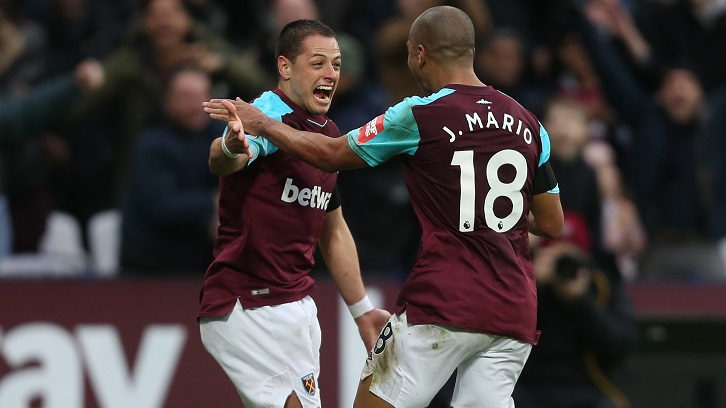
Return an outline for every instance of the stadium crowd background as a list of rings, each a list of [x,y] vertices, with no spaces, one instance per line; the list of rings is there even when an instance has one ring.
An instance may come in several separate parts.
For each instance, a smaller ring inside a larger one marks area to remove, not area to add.
[[[160,132],[155,126],[187,116],[182,107],[176,119],[162,104],[166,81],[181,67],[192,67],[210,77],[209,96],[252,98],[274,83],[274,37],[284,23],[296,18],[320,18],[339,32],[344,66],[330,115],[344,132],[361,125],[401,98],[421,92],[407,70],[405,44],[410,22],[424,9],[444,1],[371,1],[293,0],[224,2],[205,0],[172,1],[2,0],[0,7],[0,85],[3,115],[1,211],[12,223],[0,223],[0,273],[13,276],[36,273],[202,275],[213,237],[215,188],[201,175],[185,179],[178,173],[205,160],[207,151],[179,160],[158,157],[176,148],[168,145],[146,153],[141,136]],[[553,140],[553,165],[559,177],[567,220],[564,238],[578,250],[626,280],[666,280],[699,281],[726,280],[726,172],[720,156],[725,149],[726,7],[723,1],[693,0],[490,1],[462,0],[449,3],[467,11],[475,23],[478,37],[476,71],[485,82],[512,96],[539,116]],[[370,173],[347,172],[339,177],[346,215],[357,241],[364,271],[403,279],[415,256],[416,226],[401,179],[401,168],[394,163]],[[88,76],[88,59],[97,62],[95,83]]]

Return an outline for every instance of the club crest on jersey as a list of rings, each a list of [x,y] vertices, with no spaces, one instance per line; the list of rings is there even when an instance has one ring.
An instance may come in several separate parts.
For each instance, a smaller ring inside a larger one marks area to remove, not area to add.
[[[301,378],[303,385],[304,388],[308,394],[313,395],[315,394],[316,390],[316,384],[314,376],[314,373],[310,373]]]
[[[364,126],[359,129],[358,136],[358,144],[363,144],[367,142],[372,139],[384,130],[384,118],[385,114],[382,114],[377,117],[369,122]]]

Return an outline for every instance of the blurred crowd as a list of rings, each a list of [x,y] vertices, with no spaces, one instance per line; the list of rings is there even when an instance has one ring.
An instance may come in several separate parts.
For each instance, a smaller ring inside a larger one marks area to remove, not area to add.
[[[475,68],[481,79],[536,113],[552,138],[551,163],[559,182],[566,220],[565,233],[556,242],[532,239],[534,262],[546,277],[561,276],[562,259],[582,259],[618,283],[637,280],[726,281],[726,161],[719,158],[726,149],[726,2],[721,0],[455,0],[345,0],[0,0],[0,276],[204,276],[216,230],[217,181],[207,170],[208,147],[225,126],[207,118],[200,103],[213,97],[251,99],[276,83],[274,48],[277,33],[287,22],[300,18],[320,19],[336,30],[343,57],[342,73],[329,115],[344,133],[363,124],[406,96],[421,94],[406,65],[406,41],[410,24],[425,8],[442,4],[455,5],[470,14],[478,34]],[[339,176],[341,196],[365,273],[403,280],[415,259],[418,228],[403,185],[402,168],[394,161],[372,172],[347,171]]]

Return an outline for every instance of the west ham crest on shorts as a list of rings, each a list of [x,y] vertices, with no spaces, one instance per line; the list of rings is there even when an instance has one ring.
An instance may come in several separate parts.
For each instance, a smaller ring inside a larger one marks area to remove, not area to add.
[[[312,372],[301,378],[303,385],[305,389],[310,395],[314,395],[316,391],[316,385],[314,375]]]

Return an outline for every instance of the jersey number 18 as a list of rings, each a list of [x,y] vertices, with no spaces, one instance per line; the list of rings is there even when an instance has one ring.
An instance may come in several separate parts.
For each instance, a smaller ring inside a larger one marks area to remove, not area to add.
[[[486,177],[491,187],[485,196],[484,205],[484,217],[487,226],[498,233],[504,233],[513,228],[524,212],[524,198],[521,190],[526,183],[527,165],[525,157],[517,150],[505,149],[494,154],[488,162],[486,168]],[[459,231],[464,232],[470,232],[474,230],[476,189],[474,159],[474,153],[471,149],[463,151],[455,151],[452,159],[451,164],[460,167],[460,186]],[[511,212],[502,218],[493,213],[495,200],[500,197],[506,197],[512,202]],[[499,177],[498,169],[507,164],[513,166],[515,170],[515,177],[511,182],[505,183]]]

